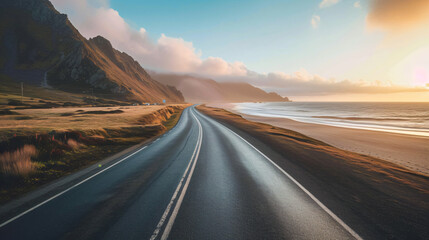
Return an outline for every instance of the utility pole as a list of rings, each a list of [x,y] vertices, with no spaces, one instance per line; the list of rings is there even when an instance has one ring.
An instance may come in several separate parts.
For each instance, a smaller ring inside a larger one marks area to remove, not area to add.
[[[23,97],[24,93],[23,86],[23,82],[21,82],[21,103],[23,103]]]

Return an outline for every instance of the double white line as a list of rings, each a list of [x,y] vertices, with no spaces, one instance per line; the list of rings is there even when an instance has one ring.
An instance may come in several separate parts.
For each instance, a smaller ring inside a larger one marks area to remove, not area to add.
[[[191,113],[196,120],[198,125],[199,131],[198,139],[193,153],[189,163],[175,191],[158,224],[150,239],[150,240],[154,240],[158,237],[165,222],[176,199],[180,191],[180,195],[174,208],[171,214],[165,227],[164,231],[161,236],[161,240],[166,240],[168,237],[178,213],[179,210],[182,203],[194,171],[198,157],[200,152],[203,135],[202,127],[200,122],[191,110]],[[182,185],[186,178],[186,181],[182,189]]]

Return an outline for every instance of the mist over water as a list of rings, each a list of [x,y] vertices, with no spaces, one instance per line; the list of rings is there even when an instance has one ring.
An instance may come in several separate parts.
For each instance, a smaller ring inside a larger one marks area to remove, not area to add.
[[[272,103],[236,103],[235,110],[245,114],[258,116],[284,118],[289,118],[297,121],[321,124],[344,127],[382,131],[424,136],[429,136],[429,103],[383,103],[379,102],[375,103],[363,102],[276,102]]]

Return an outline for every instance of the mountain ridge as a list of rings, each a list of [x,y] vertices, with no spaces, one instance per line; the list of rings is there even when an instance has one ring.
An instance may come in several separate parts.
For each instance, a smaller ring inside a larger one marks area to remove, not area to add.
[[[151,72],[152,77],[161,83],[174,86],[183,93],[186,101],[195,103],[212,102],[253,102],[257,101],[266,102],[281,102],[290,101],[287,97],[283,97],[274,92],[267,93],[267,92],[248,83],[242,82],[218,82],[210,78],[198,77],[189,75],[167,74]]]
[[[108,40],[100,36],[88,39],[84,38],[68,19],[67,15],[59,13],[48,0],[3,0],[0,4],[1,21],[0,28],[0,72],[14,79],[36,85],[47,85],[65,91],[76,92],[91,91],[104,97],[122,99],[141,102],[160,102],[165,99],[169,102],[183,102],[184,98],[180,91],[173,87],[164,85],[154,80],[139,63],[126,53],[116,50]]]

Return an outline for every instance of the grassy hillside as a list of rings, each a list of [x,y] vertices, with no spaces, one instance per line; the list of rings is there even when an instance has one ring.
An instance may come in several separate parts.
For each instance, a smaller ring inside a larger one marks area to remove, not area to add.
[[[96,94],[94,96],[90,94],[77,94],[54,89],[44,88],[24,83],[24,97],[21,105],[21,83],[17,81],[12,81],[7,75],[0,74],[0,108],[33,108],[42,107],[46,108],[68,106],[95,106],[118,105],[130,105],[130,102],[127,102],[103,98]]]

